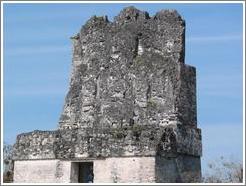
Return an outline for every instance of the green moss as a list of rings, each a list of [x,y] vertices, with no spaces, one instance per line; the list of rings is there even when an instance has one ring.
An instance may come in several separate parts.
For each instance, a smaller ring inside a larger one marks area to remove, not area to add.
[[[135,125],[134,124],[132,128],[133,136],[135,136],[138,140],[141,135],[143,129],[142,125],[136,124]]]
[[[157,108],[157,104],[153,99],[149,99],[147,102],[147,107],[152,108]]]
[[[141,131],[143,129],[141,125],[137,124],[134,124],[132,128],[132,131],[135,132]]]
[[[138,56],[133,60],[133,64],[137,67],[141,66],[145,63],[143,59],[139,56]]]
[[[125,129],[124,131],[122,128],[114,128],[116,129],[112,129],[111,134],[113,137],[114,138],[120,139],[125,137],[126,135]]]
[[[115,128],[111,129],[110,134],[111,132],[112,137],[116,139],[121,139],[126,137],[130,129],[132,131],[133,135],[134,136],[138,138],[139,138],[142,132],[143,128],[143,126],[138,124],[134,124],[133,126],[126,126],[123,128]]]

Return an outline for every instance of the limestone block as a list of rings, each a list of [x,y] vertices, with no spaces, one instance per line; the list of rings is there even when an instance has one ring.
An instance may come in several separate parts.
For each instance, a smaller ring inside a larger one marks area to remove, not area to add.
[[[95,160],[94,163],[94,176],[95,174],[94,181],[96,183],[138,183],[151,182],[155,182],[155,158],[153,157],[124,157],[120,158],[108,158],[104,160]]]
[[[14,162],[14,183],[54,183],[65,182],[69,183],[70,182],[70,178],[71,162],[56,160],[30,160],[18,161],[18,160]]]

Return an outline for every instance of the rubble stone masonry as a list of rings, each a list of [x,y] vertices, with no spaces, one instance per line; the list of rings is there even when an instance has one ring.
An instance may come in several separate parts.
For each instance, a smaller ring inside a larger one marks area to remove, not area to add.
[[[14,182],[76,182],[78,174],[74,165],[78,162],[89,161],[93,162],[94,182],[200,182],[201,172],[200,158],[202,154],[201,131],[197,126],[196,99],[196,71],[194,67],[185,64],[185,22],[175,10],[162,10],[150,17],[148,13],[132,7],[127,7],[120,12],[111,23],[106,16],[101,17],[93,16],[82,27],[79,33],[72,37],[73,47],[72,72],[69,88],[59,122],[59,128],[55,131],[35,131],[18,135],[14,151],[15,166],[14,177]]]

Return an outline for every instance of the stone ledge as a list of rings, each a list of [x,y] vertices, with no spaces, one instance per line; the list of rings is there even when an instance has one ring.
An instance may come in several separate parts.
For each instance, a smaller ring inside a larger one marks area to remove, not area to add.
[[[67,130],[59,130],[50,132],[48,131],[36,131],[19,135],[16,142],[14,152],[14,159],[18,160],[27,159],[74,159],[97,158],[114,157],[137,156],[155,156],[156,154],[168,157],[176,156],[178,154],[186,154],[194,156],[202,156],[201,145],[201,133],[200,129],[187,127],[187,126],[172,124],[160,127],[155,127],[148,125],[141,126],[141,125],[123,128],[109,128],[99,129],[91,128]]]

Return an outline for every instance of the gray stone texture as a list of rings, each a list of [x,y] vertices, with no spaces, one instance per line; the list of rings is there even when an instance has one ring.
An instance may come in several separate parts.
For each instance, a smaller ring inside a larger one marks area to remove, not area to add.
[[[197,126],[196,99],[196,71],[194,67],[189,66],[184,63],[185,53],[185,22],[175,10],[162,10],[152,17],[146,12],[138,10],[133,7],[129,7],[122,10],[112,23],[105,17],[91,17],[77,34],[71,38],[73,42],[73,49],[72,70],[69,90],[66,97],[64,107],[60,118],[58,131],[35,131],[18,135],[15,146],[14,155],[14,160],[38,160],[42,159],[81,160],[88,158],[101,159],[117,157],[155,157],[155,182],[198,182],[201,176],[200,158],[202,154],[201,131]]]

